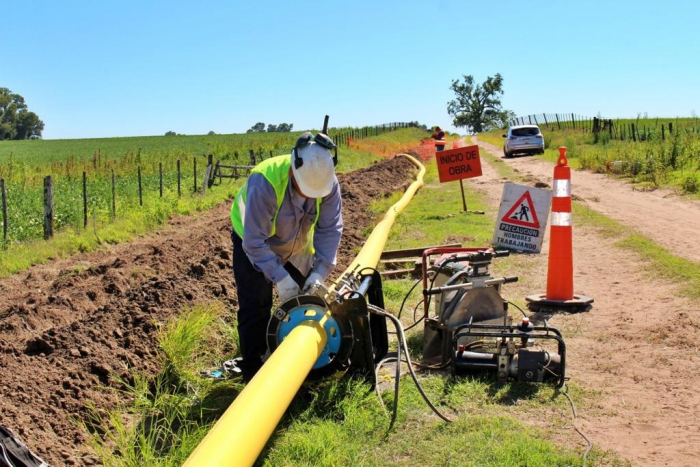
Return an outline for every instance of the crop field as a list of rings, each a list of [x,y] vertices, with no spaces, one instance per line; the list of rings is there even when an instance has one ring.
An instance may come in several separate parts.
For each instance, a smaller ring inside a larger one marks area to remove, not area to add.
[[[700,123],[697,118],[670,119],[661,118],[619,119],[612,120],[612,128],[603,129],[596,135],[592,130],[592,121],[585,120],[576,128],[572,128],[571,122],[562,122],[562,129],[550,119],[546,125],[540,113],[539,123],[545,139],[546,159],[554,161],[558,156],[557,147],[564,146],[568,147],[567,155],[572,166],[628,178],[641,188],[669,187],[683,193],[696,194],[700,192]],[[494,130],[478,137],[502,147],[504,130]]]
[[[289,152],[301,132],[192,136],[170,136],[68,140],[0,141],[0,175],[5,187],[7,219],[2,219],[6,232],[0,231],[0,243],[5,252],[0,260],[0,276],[18,270],[49,257],[61,256],[73,251],[87,251],[102,243],[114,243],[125,240],[124,232],[141,233],[161,224],[171,216],[204,210],[232,195],[240,184],[225,180],[222,186],[215,186],[202,196],[203,177],[209,154],[213,156],[213,161],[231,165],[250,165],[250,151],[254,152],[257,160]],[[338,172],[351,170],[379,157],[368,152],[367,145],[377,145],[387,151],[401,146],[423,133],[415,128],[392,131],[401,124],[374,127],[330,129],[330,134],[340,143]],[[53,188],[53,227],[59,239],[53,243],[40,241],[44,235],[44,176],[52,176]],[[83,172],[85,176],[85,205],[83,198]],[[141,176],[141,196],[139,196],[139,171]],[[360,143],[370,138],[372,143]],[[85,225],[85,209],[88,221]]]

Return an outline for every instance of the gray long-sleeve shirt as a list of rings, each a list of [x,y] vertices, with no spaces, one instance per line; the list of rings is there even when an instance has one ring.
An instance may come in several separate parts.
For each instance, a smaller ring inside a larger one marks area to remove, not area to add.
[[[305,275],[312,269],[325,277],[331,272],[336,263],[336,255],[342,232],[341,198],[339,186],[336,178],[330,194],[322,199],[318,222],[314,230],[313,239],[314,255],[309,250],[308,235],[316,214],[316,199],[303,197],[298,194],[290,180],[276,220],[275,234],[271,236],[273,221],[277,207],[276,195],[272,186],[263,175],[255,173],[251,175],[247,182],[246,204],[244,223],[243,249],[253,265],[265,274],[268,279],[277,283],[289,274],[282,266],[288,261]]]

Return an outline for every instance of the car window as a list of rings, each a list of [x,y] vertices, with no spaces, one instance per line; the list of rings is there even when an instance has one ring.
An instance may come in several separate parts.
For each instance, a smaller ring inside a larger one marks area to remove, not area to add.
[[[529,127],[525,128],[520,128],[512,129],[510,133],[514,136],[534,136],[538,135],[540,132],[539,128],[533,127]]]

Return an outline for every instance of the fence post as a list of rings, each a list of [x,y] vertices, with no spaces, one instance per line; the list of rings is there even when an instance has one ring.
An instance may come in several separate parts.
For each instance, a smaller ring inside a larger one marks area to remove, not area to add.
[[[163,196],[163,175],[162,162],[159,162],[159,194],[162,199]]]
[[[250,149],[249,152],[250,161],[250,165],[256,166],[256,161],[255,154],[253,149]]]
[[[547,114],[543,113],[543,117],[545,122],[545,127],[546,125],[549,129],[549,124],[547,120],[546,115]]]
[[[177,163],[177,183],[178,197],[181,197],[181,162],[178,158]]]
[[[663,123],[661,126],[662,141],[665,141],[665,126]]]
[[[205,195],[207,190],[208,185],[208,181],[210,177],[212,167],[211,165],[207,165],[204,175],[203,179],[202,188],[202,195]]]
[[[112,217],[115,218],[116,216],[116,201],[115,180],[115,176],[113,168],[111,172],[112,192]]]
[[[198,192],[197,191],[197,162],[196,155],[193,159],[193,171],[194,177],[193,175],[194,181],[194,193]]]
[[[3,248],[6,248],[7,244],[8,220],[7,203],[6,194],[5,181],[3,177],[0,181],[0,193],[2,200],[3,225]]]
[[[141,207],[143,205],[142,192],[142,178],[141,167],[139,164],[138,169],[138,185],[139,199],[139,203]]]
[[[53,237],[53,185],[51,176],[45,176],[44,181],[44,240],[47,240]]]
[[[87,194],[87,180],[86,173],[87,172],[83,171],[83,206],[84,228],[87,228],[88,220],[88,215]]]

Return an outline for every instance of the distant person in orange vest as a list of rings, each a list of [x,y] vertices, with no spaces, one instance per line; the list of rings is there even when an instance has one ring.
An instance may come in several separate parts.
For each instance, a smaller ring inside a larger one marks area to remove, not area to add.
[[[436,126],[434,132],[431,136],[435,141],[435,145],[436,151],[443,151],[445,147],[446,143],[446,136],[444,131],[438,126]]]

